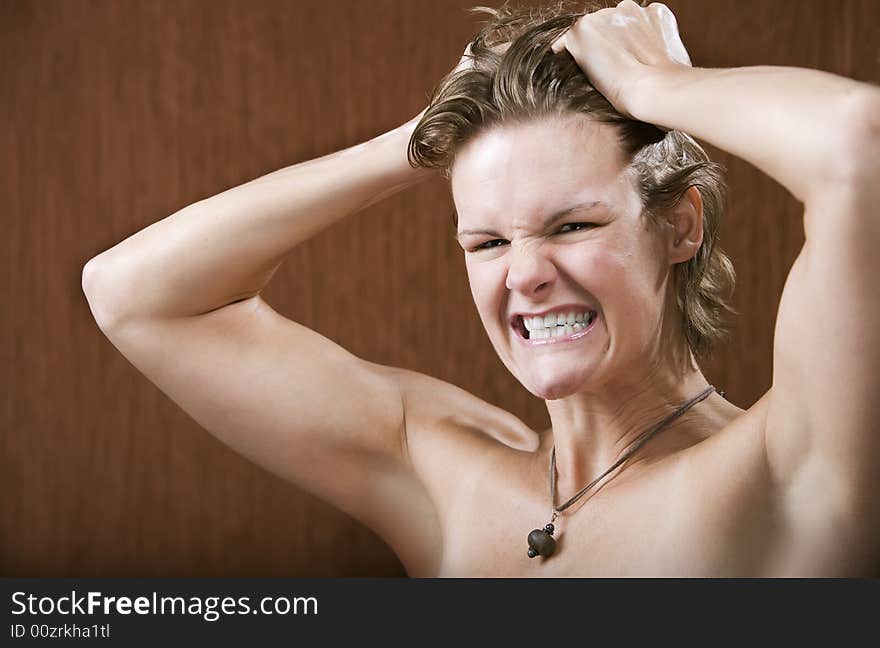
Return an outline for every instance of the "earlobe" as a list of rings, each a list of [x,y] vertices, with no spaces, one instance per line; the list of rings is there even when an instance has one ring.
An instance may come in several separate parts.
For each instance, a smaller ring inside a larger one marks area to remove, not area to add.
[[[670,260],[674,263],[684,262],[694,257],[699,249],[703,239],[703,207],[701,195],[697,187],[691,186],[683,195],[679,202],[669,213],[668,218],[672,233],[670,244]]]

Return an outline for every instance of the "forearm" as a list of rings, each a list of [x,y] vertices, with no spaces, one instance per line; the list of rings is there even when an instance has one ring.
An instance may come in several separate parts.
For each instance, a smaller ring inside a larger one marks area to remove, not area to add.
[[[92,308],[103,310],[105,323],[138,316],[180,317],[204,313],[261,291],[293,247],[334,223],[425,178],[428,171],[410,168],[406,158],[406,146],[414,125],[413,121],[368,142],[310,161],[287,167],[193,204],[140,231],[93,259],[84,272],[83,285]]]
[[[682,131],[746,160],[782,184],[799,200],[805,203],[818,186],[832,182],[849,172],[861,125],[852,123],[864,117],[865,98],[878,90],[872,86],[820,71],[801,68],[759,66],[728,69],[672,68],[651,75],[636,92],[633,114],[639,120]]]

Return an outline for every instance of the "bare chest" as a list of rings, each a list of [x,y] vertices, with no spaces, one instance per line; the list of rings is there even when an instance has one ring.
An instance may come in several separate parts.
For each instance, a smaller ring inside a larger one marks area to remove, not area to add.
[[[472,484],[449,511],[444,528],[444,555],[438,575],[456,577],[654,577],[757,576],[767,572],[779,526],[767,490],[742,476],[738,470],[717,469],[689,474],[686,466],[667,465],[638,480],[617,485],[613,483],[558,515],[554,522],[556,549],[552,556],[529,558],[527,536],[532,529],[541,529],[552,519],[548,493],[523,492],[508,480],[485,476]]]
[[[708,438],[652,463],[644,461],[635,472],[628,469],[556,517],[554,536],[558,547],[552,557],[528,557],[528,534],[550,522],[552,513],[546,464],[539,464],[531,453],[518,452],[489,441],[484,436],[447,423],[435,435],[413,433],[410,451],[432,504],[432,525],[442,533],[442,540],[407,565],[411,575],[458,577],[732,577],[835,576],[864,573],[867,561],[876,560],[876,541],[872,545],[856,520],[841,521],[833,509],[822,506],[822,481],[806,485],[807,496],[797,498],[773,485],[768,468],[758,406]],[[563,502],[575,492],[560,492],[557,502]]]

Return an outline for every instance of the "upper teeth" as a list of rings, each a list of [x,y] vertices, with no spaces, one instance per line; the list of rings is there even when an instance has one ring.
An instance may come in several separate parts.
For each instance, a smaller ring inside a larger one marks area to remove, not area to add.
[[[589,321],[592,311],[587,311],[579,313],[572,311],[567,313],[560,313],[548,314],[543,316],[523,317],[524,324],[529,332],[560,326],[572,325]]]

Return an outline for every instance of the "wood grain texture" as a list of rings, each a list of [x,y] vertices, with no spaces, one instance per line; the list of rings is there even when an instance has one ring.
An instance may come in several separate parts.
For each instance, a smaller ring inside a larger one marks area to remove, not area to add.
[[[0,193],[4,200],[0,253],[7,264],[1,280],[7,305],[0,316],[4,376],[0,446],[0,576],[403,576],[400,562],[376,536],[337,510],[268,475],[219,444],[131,366],[97,330],[79,285],[86,260],[188,204],[277,169],[352,145],[393,127],[419,112],[435,83],[454,65],[477,24],[463,9],[478,2],[397,0],[291,2],[280,0],[1,0],[0,5]],[[486,338],[472,302],[460,250],[453,240],[449,186],[438,178],[344,220],[293,251],[264,294],[273,307],[367,359],[437,375],[514,412],[535,427],[548,425],[546,409],[508,374]],[[724,67],[762,64],[812,67],[875,83],[880,82],[880,4],[870,1],[669,0],[695,66]],[[748,164],[710,147],[710,154],[729,168],[730,212],[720,239],[736,264],[738,317],[733,335],[706,366],[708,375],[738,406],[750,406],[770,385],[773,323],[785,276],[803,240],[800,206],[784,189]]]

